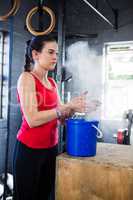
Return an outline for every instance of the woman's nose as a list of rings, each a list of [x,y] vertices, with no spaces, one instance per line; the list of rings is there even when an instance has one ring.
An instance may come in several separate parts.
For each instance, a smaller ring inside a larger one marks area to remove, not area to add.
[[[57,55],[56,52],[53,56],[53,59],[57,60]]]

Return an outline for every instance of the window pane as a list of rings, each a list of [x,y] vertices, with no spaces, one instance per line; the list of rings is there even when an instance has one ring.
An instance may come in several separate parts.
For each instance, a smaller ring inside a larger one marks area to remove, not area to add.
[[[133,44],[132,42],[130,43],[107,45],[105,47],[106,51],[105,58],[105,65],[106,77],[105,81],[104,100],[104,117],[114,119],[122,118],[124,112],[129,109],[133,109],[133,92],[132,94],[133,88]]]

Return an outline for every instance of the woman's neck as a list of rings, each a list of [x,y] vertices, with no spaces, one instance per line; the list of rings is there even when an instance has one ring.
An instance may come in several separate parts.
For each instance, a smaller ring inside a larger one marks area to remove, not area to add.
[[[47,79],[48,73],[49,72],[45,70],[40,68],[35,68],[31,71],[43,82],[46,82],[48,78]]]

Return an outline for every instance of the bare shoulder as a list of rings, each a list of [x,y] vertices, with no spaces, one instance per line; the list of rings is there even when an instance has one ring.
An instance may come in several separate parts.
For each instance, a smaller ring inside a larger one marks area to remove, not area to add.
[[[33,85],[34,87],[34,79],[32,75],[28,72],[22,72],[19,77],[18,80],[17,87],[24,86],[29,86]]]

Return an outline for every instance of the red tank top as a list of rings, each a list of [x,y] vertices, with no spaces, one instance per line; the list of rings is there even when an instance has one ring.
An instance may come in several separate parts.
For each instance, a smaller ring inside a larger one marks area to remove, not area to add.
[[[21,108],[21,103],[20,106],[22,114],[22,123],[19,131],[17,135],[17,139],[23,143],[27,146],[31,148],[38,148],[36,149],[43,148],[49,148],[55,146],[58,142],[58,120],[56,119],[52,120],[49,122],[33,128],[30,128],[24,116],[22,106]],[[33,78],[34,76],[36,91],[36,95],[38,106],[38,111],[41,111],[48,110],[56,108],[59,102],[58,101],[57,90],[56,85],[53,79],[52,78],[48,78],[52,86],[52,89],[49,89],[45,87],[42,83],[36,76],[32,74]],[[19,94],[18,95],[18,100],[20,104]]]

